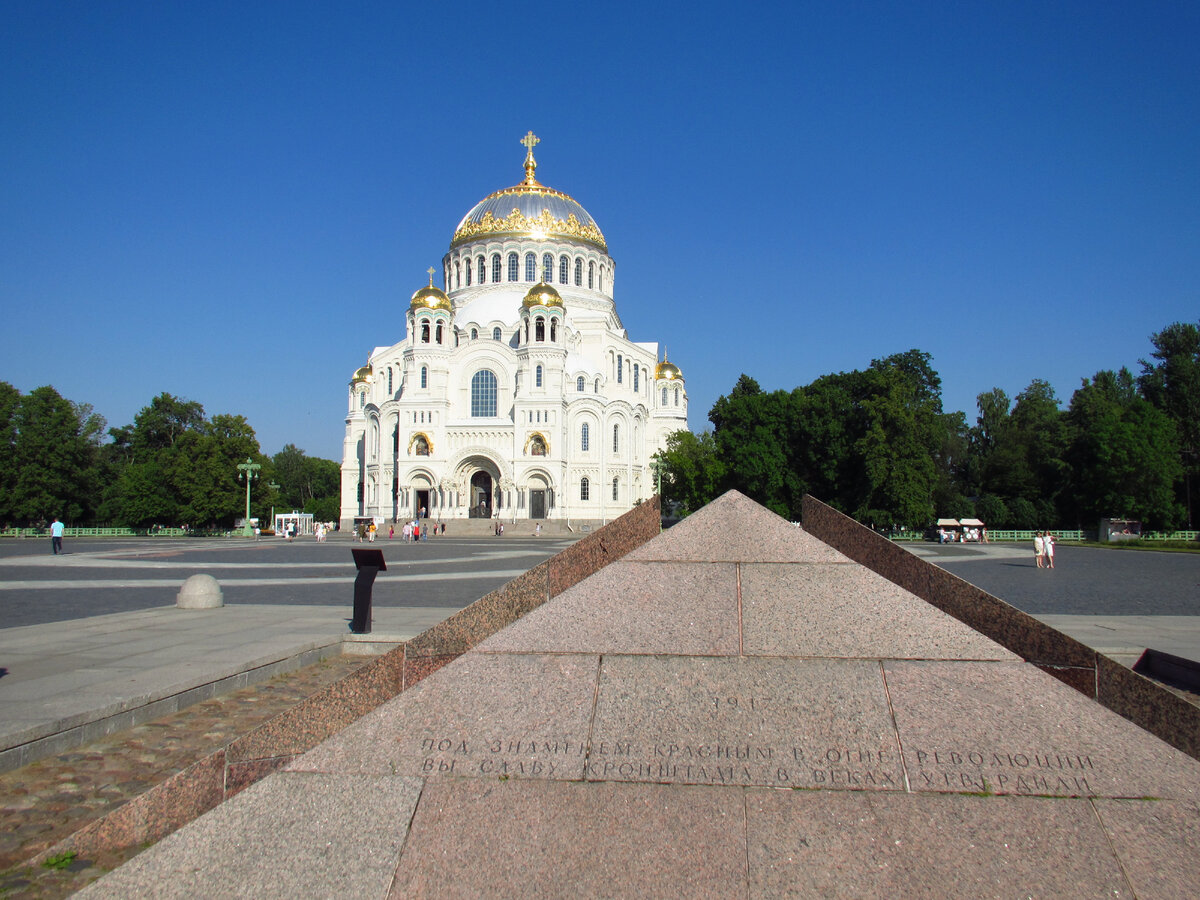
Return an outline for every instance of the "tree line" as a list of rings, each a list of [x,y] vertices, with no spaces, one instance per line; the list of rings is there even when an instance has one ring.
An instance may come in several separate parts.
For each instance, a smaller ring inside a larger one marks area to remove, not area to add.
[[[1150,337],[1153,351],[1136,376],[1128,368],[1101,371],[1083,380],[1064,410],[1049,383],[1037,379],[1013,399],[998,387],[977,397],[977,422],[969,426],[964,413],[942,411],[940,380],[929,354],[916,349],[872,361],[866,370],[826,375],[793,390],[764,391],[753,378],[743,373],[729,394],[720,396],[709,413],[712,431],[675,433],[660,456],[664,500],[691,512],[733,487],[786,517],[799,519],[802,496],[811,494],[864,523],[879,528],[924,528],[940,517],[978,517],[994,529],[1096,528],[1101,517],[1138,519],[1150,528],[1170,531],[1192,524],[1200,462],[1200,325],[1176,322]]]
[[[237,465],[249,460],[262,466],[251,486],[251,513],[266,522],[271,510],[311,512],[320,521],[338,520],[340,512],[340,464],[310,456],[290,443],[272,457],[262,453],[252,427],[242,415],[223,414],[207,416],[201,404],[161,393],[137,414],[131,424],[110,429],[90,405],[70,402],[48,385],[23,394],[5,381],[0,384],[0,524],[11,526],[41,525],[57,517],[74,526],[113,525],[141,529],[156,525],[227,529],[245,513],[245,482],[239,482]]]

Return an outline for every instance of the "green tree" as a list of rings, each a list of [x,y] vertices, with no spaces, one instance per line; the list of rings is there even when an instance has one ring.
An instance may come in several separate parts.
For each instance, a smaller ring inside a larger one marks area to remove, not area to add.
[[[1141,360],[1142,373],[1139,379],[1139,386],[1145,398],[1169,416],[1176,426],[1184,476],[1183,498],[1189,528],[1194,524],[1194,513],[1198,508],[1195,490],[1200,486],[1200,325],[1176,322],[1150,337],[1155,350],[1152,354],[1153,362]]]
[[[0,382],[0,524],[8,523],[14,517],[14,508],[13,504],[17,473],[16,457],[17,421],[17,413],[21,400],[21,394],[15,387],[6,382]]]
[[[785,392],[764,393],[754,379],[743,374],[728,397],[719,397],[708,415],[714,426],[714,438],[725,472],[725,487],[734,487],[784,517],[795,517],[798,506],[793,502],[795,476],[788,466],[786,447],[788,401]]]
[[[15,519],[31,522],[47,521],[56,516],[68,521],[78,521],[92,514],[96,498],[94,486],[90,483],[97,451],[98,434],[103,431],[103,421],[86,406],[76,406],[61,396],[52,386],[38,387],[21,398],[13,417],[15,436],[12,455],[15,471],[9,510]]]
[[[1182,475],[1176,426],[1167,415],[1140,395],[1131,372],[1124,368],[1118,372],[1101,371],[1074,393],[1068,413],[1072,437],[1070,455],[1075,475],[1074,512],[1080,521],[1090,526],[1102,517],[1123,517],[1143,520],[1152,528],[1172,530],[1182,518],[1182,510],[1176,498],[1175,487]]]
[[[1069,481],[1068,467],[1064,459],[1068,441],[1066,421],[1051,386],[1043,380],[1034,380],[1016,399],[1010,410],[1009,397],[998,388],[977,397],[979,413],[976,426],[970,430],[971,459],[966,468],[965,480],[969,490],[977,496],[993,495],[1003,499],[1011,515],[1033,516],[1029,509],[1055,503]]]
[[[724,470],[719,458],[713,432],[705,431],[698,435],[686,430],[681,430],[667,436],[667,447],[654,456],[660,467],[663,501],[667,504],[677,504],[681,513],[686,515],[699,509],[719,495],[723,479]]]
[[[280,484],[278,505],[304,511],[314,500],[326,500],[336,496],[340,500],[341,466],[335,461],[307,456],[303,450],[289,443],[271,458],[273,478]]]
[[[238,483],[238,464],[249,458],[263,465],[264,461],[253,429],[242,415],[218,414],[207,420],[201,404],[161,393],[139,412],[132,425],[109,430],[110,439],[106,465],[112,485],[105,495],[104,513],[115,522],[134,527],[146,527],[156,524],[229,527],[244,511],[245,486]],[[252,497],[266,492],[265,478],[252,485]]]

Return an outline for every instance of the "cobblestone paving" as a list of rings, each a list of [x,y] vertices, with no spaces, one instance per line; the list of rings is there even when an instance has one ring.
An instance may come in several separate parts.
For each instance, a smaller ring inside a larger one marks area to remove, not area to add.
[[[42,900],[65,897],[137,853],[137,848],[101,859],[60,859],[55,866],[28,866],[27,861],[91,822],[293,706],[326,685],[340,679],[369,661],[369,656],[339,656],[250,687],[194,705],[163,718],[0,775],[0,898]]]

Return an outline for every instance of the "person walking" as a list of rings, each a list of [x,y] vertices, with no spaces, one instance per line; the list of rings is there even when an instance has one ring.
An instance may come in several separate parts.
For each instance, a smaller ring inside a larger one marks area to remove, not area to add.
[[[54,555],[58,555],[62,550],[62,540],[65,526],[56,516],[51,525],[50,530],[52,541],[52,551]]]
[[[1053,536],[1050,532],[1046,532],[1043,538],[1043,552],[1045,568],[1050,569],[1054,569],[1054,545],[1055,541]]]
[[[1044,567],[1044,540],[1041,532],[1035,532],[1033,540],[1036,567],[1040,569]]]

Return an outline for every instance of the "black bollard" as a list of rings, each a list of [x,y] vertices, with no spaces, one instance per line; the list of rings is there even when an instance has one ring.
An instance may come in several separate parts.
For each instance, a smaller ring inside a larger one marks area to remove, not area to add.
[[[357,634],[367,634],[371,632],[371,620],[372,586],[378,571],[386,571],[386,566],[381,549],[355,549],[351,550],[358,572],[355,582],[354,593],[353,616],[350,627],[351,632]]]

